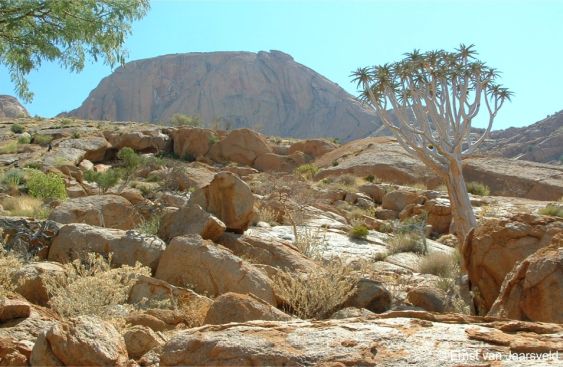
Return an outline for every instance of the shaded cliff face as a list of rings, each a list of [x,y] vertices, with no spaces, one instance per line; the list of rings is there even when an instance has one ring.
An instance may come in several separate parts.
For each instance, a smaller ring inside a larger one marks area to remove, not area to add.
[[[490,138],[481,149],[483,153],[515,159],[555,164],[563,164],[563,111],[561,111],[531,125],[519,128],[510,128],[492,132]]]
[[[374,113],[366,109],[339,86],[312,70],[294,61],[292,57],[279,51],[253,53],[247,52],[224,52],[177,54],[130,62],[101,81],[79,108],[71,111],[68,115],[86,119],[167,122],[175,112],[199,116],[209,125],[220,118],[222,127],[237,128],[244,127],[259,128],[264,134],[299,137],[336,137],[344,141],[367,136],[379,128],[380,124]]]

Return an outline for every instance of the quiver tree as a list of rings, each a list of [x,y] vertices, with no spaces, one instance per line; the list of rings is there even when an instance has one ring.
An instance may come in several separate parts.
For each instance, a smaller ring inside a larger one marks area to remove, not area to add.
[[[417,50],[407,54],[405,59],[395,63],[357,69],[352,75],[361,90],[361,100],[377,111],[382,122],[393,134],[402,147],[411,155],[418,158],[444,181],[448,189],[456,235],[463,240],[470,229],[476,226],[476,221],[462,173],[462,159],[473,153],[484,141],[490,133],[494,119],[505,101],[510,99],[511,92],[495,83],[498,72],[475,58],[476,54],[472,46],[462,46],[454,52],[447,52],[442,50],[421,53]],[[479,111],[483,103],[489,115],[488,125],[484,133],[474,138],[471,134],[471,122]],[[391,108],[393,114],[388,113]]]

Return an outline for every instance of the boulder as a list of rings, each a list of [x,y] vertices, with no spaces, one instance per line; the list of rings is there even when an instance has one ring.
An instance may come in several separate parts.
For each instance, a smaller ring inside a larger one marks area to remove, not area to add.
[[[407,298],[409,302],[413,305],[421,308],[427,311],[436,312],[444,312],[446,309],[446,294],[441,290],[434,287],[424,286],[419,286],[410,290],[407,294]]]
[[[251,293],[269,303],[275,305],[274,293],[267,277],[261,272],[249,264],[237,257],[225,248],[214,244],[210,241],[204,240],[198,235],[190,235],[174,238],[170,243],[162,255],[155,277],[166,281],[174,285],[184,286],[189,284],[196,292],[216,296],[228,292],[235,292],[244,294]]]
[[[182,208],[188,204],[189,197],[187,196],[169,192],[162,192],[158,197],[157,202],[162,205],[166,207]]]
[[[5,366],[29,366],[29,359],[31,352],[31,348],[28,343],[22,342],[10,337],[0,337],[0,365]]]
[[[55,208],[50,214],[49,219],[59,223],[84,223],[97,226],[127,230],[135,228],[140,222],[141,218],[138,212],[128,200],[120,196],[108,194],[109,195],[97,195],[70,199]]]
[[[37,366],[126,366],[128,359],[127,349],[123,338],[113,325],[97,317],[89,316],[79,316],[66,321],[55,324],[40,334],[33,348],[31,356],[31,366]]]
[[[0,117],[15,118],[20,118],[30,116],[28,112],[23,105],[21,105],[17,98],[7,95],[0,95]]]
[[[145,304],[148,302],[156,301],[158,302],[162,301],[167,302],[172,305],[179,300],[186,303],[196,302],[210,306],[212,302],[210,299],[204,296],[200,295],[189,289],[172,285],[162,280],[142,275],[138,275],[135,283],[131,288],[129,295],[128,302],[131,304]]]
[[[517,263],[522,261],[539,249],[547,246],[555,235],[563,231],[563,219],[554,217],[544,217],[536,215],[519,213],[508,217],[487,219],[472,232],[467,237],[462,249],[463,258],[472,286],[477,288],[479,296],[475,301],[479,309],[479,314],[486,314],[499,295],[501,286],[507,275]]]
[[[501,287],[500,293],[487,315],[513,319],[557,323],[563,324],[563,232],[556,235],[552,240],[551,244],[540,249],[515,266],[513,270],[507,275]]]
[[[129,357],[134,359],[138,359],[152,349],[163,345],[165,341],[163,337],[156,333],[151,328],[140,325],[133,325],[135,326],[128,327],[123,334],[124,341],[126,346]]]
[[[218,138],[216,134],[211,129],[197,128],[191,128],[188,127],[184,128],[180,128],[172,131],[171,135],[173,142],[173,150],[176,155],[181,158],[190,157],[194,159],[205,156],[208,152],[210,148]]]
[[[110,146],[109,142],[103,137],[94,136],[85,138],[71,139],[63,140],[59,145],[59,147],[64,148],[72,148],[79,149],[85,152],[83,158],[92,162],[101,162],[104,160],[106,151]]]
[[[46,286],[46,282],[48,278],[64,274],[65,272],[64,268],[58,263],[52,262],[32,262],[23,265],[21,268],[16,270],[12,277],[14,283],[17,284],[15,291],[24,297],[30,302],[42,306],[46,306],[49,300],[49,296]]]
[[[254,196],[248,185],[234,174],[229,172],[219,172],[215,176],[212,182],[208,185],[194,192],[189,202],[192,204],[198,205],[206,211],[214,215],[222,221],[226,226],[227,230],[239,233],[244,232],[250,225],[255,215],[254,208]]]
[[[50,151],[46,153],[43,159],[43,166],[48,167],[55,167],[67,165],[72,165],[77,166],[84,158],[86,153],[84,150],[70,147],[56,147]]]
[[[302,152],[311,157],[315,159],[320,157],[325,154],[337,148],[336,144],[320,139],[308,139],[310,140],[299,141],[291,145],[288,152],[290,154],[297,152]]]
[[[167,244],[155,236],[145,236],[133,231],[125,231],[117,229],[102,228],[79,223],[64,225],[58,233],[53,242],[49,251],[48,260],[65,263],[81,257],[91,252],[98,253],[106,256],[112,252],[112,263],[116,265],[128,265],[133,266],[138,262],[149,267],[154,271],[157,267],[159,259]]]
[[[205,239],[216,240],[224,233],[226,228],[224,223],[214,216],[203,210],[199,205],[190,204],[179,209],[169,208],[161,218],[159,230],[159,237],[167,241],[175,237],[190,234],[198,234]]]
[[[418,204],[424,202],[424,198],[419,195],[418,193],[409,191],[400,190],[397,190],[386,193],[383,197],[382,204],[383,209],[389,209],[398,212],[402,211],[407,205],[412,204]]]
[[[297,250],[290,241],[284,241],[271,238],[264,238],[254,235],[247,234],[239,235],[227,232],[220,238],[216,242],[231,250],[235,255],[244,258],[252,259],[253,263],[268,265],[280,269],[287,269],[293,272],[305,272],[314,271],[317,267],[316,263],[306,257]]]
[[[232,322],[244,322],[254,320],[289,320],[291,317],[264,301],[250,294],[241,294],[229,292],[216,298],[208,311],[205,319],[204,324],[226,324]]]
[[[13,299],[2,297],[0,300],[0,324],[14,319],[22,318],[26,318],[30,316],[31,312],[31,305],[26,301],[18,299]]]
[[[219,162],[234,162],[250,166],[252,166],[257,157],[266,153],[272,153],[272,150],[263,136],[252,130],[244,128],[231,131],[223,140],[213,145],[209,151],[208,156],[213,160]]]
[[[367,318],[368,317],[373,316],[376,314],[366,309],[351,307],[347,307],[337,311],[330,316],[330,319],[341,319],[361,317]]]
[[[138,152],[164,152],[170,150],[170,137],[162,132],[160,129],[145,129],[147,130],[135,131],[126,131],[122,130],[112,131],[104,131],[103,133],[108,142],[110,143],[113,149],[118,150],[124,147],[129,147]]]
[[[354,291],[344,303],[343,307],[352,307],[366,309],[372,312],[379,313],[385,312],[391,308],[391,299],[392,301],[391,293],[379,282],[368,279],[360,279],[358,282]]]
[[[258,156],[254,162],[254,167],[260,171],[267,172],[292,172],[298,167],[306,162],[306,158],[302,152],[295,152],[290,155],[281,155],[273,153],[266,153]]]

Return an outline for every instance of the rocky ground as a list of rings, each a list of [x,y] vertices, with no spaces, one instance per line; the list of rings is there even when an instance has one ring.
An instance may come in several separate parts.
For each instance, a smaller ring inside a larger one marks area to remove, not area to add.
[[[471,199],[480,224],[462,245],[450,233],[451,215],[448,197],[439,180],[387,138],[370,138],[341,145],[323,140],[297,140],[263,136],[249,129],[223,131],[186,127],[171,128],[145,124],[52,119],[17,118],[0,120],[1,211],[2,251],[0,258],[0,365],[108,365],[173,366],[198,365],[263,366],[267,365],[332,366],[554,366],[563,364],[563,203],[563,171],[557,166],[481,156],[465,162],[466,181],[477,181]]]

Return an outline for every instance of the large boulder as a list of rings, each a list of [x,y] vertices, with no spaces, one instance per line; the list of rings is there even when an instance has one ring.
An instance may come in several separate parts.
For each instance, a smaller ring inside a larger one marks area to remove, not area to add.
[[[314,271],[317,267],[316,263],[306,257],[295,248],[290,241],[284,241],[273,238],[266,238],[250,234],[239,235],[226,232],[217,242],[229,249],[237,256],[251,259],[255,263],[267,265],[281,269],[288,269],[293,272],[305,272]]]
[[[16,319],[25,318],[29,317],[31,313],[31,305],[27,301],[19,299],[13,299],[2,297],[0,300],[0,323],[2,323]]]
[[[275,305],[274,294],[270,283],[265,275],[248,263],[242,260],[223,247],[214,244],[210,241],[204,240],[198,235],[189,235],[174,238],[170,243],[162,255],[155,277],[166,281],[174,285],[183,286],[190,285],[196,292],[216,296],[228,292],[245,293],[251,293],[269,303]]]
[[[140,325],[135,325],[126,329],[123,335],[129,357],[136,359],[140,358],[147,352],[164,344],[164,337],[158,334],[148,327]]]
[[[52,261],[67,262],[82,257],[91,252],[107,255],[112,253],[112,263],[116,265],[127,265],[134,266],[137,262],[156,270],[160,257],[166,246],[164,242],[155,236],[145,236],[133,231],[126,231],[92,226],[85,224],[75,223],[63,226],[55,238],[49,251],[48,259]]]
[[[15,290],[29,301],[37,305],[46,306],[49,300],[49,296],[46,284],[50,278],[60,275],[64,275],[65,271],[61,264],[54,262],[31,262],[24,265],[13,273],[12,279],[17,286]]]
[[[109,195],[98,195],[82,197],[67,200],[53,210],[50,215],[49,219],[59,223],[84,223],[92,225],[126,230],[135,228],[141,221],[141,217],[132,204],[126,199],[117,195],[107,194]]]
[[[224,223],[229,231],[241,233],[247,229],[251,223],[255,215],[254,208],[254,197],[248,185],[234,174],[229,172],[219,172],[215,176],[212,182],[208,185],[194,192],[189,202],[193,204],[201,206],[204,210],[214,215]]]
[[[290,155],[281,155],[273,153],[266,153],[258,156],[254,162],[254,167],[260,171],[269,172],[292,172],[299,166],[306,162],[306,158],[302,152],[295,152]]]
[[[7,95],[0,95],[0,117],[14,118],[27,117],[29,116],[29,114],[25,107],[21,105],[19,101],[15,97]]]
[[[127,349],[123,338],[113,325],[96,317],[90,316],[78,316],[67,321],[58,323],[44,331],[38,337],[31,354],[31,366],[126,366],[128,359]]]
[[[343,305],[343,307],[354,307],[368,310],[377,313],[381,313],[387,311],[391,308],[392,300],[391,293],[379,282],[368,279],[360,279],[357,284],[353,292],[349,296]]]
[[[428,286],[419,286],[410,290],[407,294],[407,298],[409,302],[413,305],[421,308],[427,311],[436,312],[444,312],[446,309],[446,294],[441,290],[437,288]]]
[[[464,262],[472,285],[477,288],[479,296],[476,300],[480,313],[487,313],[499,295],[502,283],[507,275],[517,263],[522,261],[539,249],[547,246],[555,235],[563,231],[563,220],[555,217],[544,217],[528,214],[517,214],[510,217],[502,218],[490,218],[477,227],[467,238],[462,249]]]
[[[224,223],[214,216],[206,212],[199,205],[191,204],[179,209],[169,208],[161,218],[159,232],[159,236],[167,241],[175,237],[190,234],[198,234],[205,239],[216,240],[224,233],[226,228]]]
[[[302,152],[311,157],[315,159],[337,148],[336,144],[330,142],[325,140],[319,139],[308,139],[310,140],[299,141],[292,144],[289,148],[288,153],[291,154],[297,152]]]
[[[102,162],[104,159],[106,151],[110,146],[107,140],[103,137],[92,136],[94,137],[90,137],[64,140],[59,144],[59,147],[64,148],[72,148],[79,149],[84,151],[83,159],[86,159],[92,162]]]
[[[198,294],[190,289],[172,285],[165,281],[151,277],[142,275],[139,275],[131,288],[128,299],[129,304],[147,304],[153,301],[158,302],[163,302],[172,305],[179,300],[185,303],[189,303],[196,302],[201,305],[211,306],[212,301],[208,298]]]
[[[502,285],[499,296],[489,311],[488,315],[513,319],[559,323],[563,323],[563,232],[555,236],[549,246],[540,249],[515,266],[513,270],[507,275]]]
[[[223,140],[213,145],[209,151],[208,155],[212,160],[220,162],[234,162],[250,166],[252,166],[257,157],[266,153],[272,153],[272,149],[268,144],[267,140],[260,134],[252,130],[244,128],[231,131]]]
[[[399,190],[395,190],[387,193],[383,196],[382,205],[383,209],[395,210],[393,211],[399,212],[403,210],[407,205],[411,204],[415,204],[424,202],[424,198],[417,193],[412,191]]]
[[[195,128],[190,128],[186,127],[177,129],[171,132],[171,136],[173,141],[173,150],[176,155],[182,158],[191,157],[189,158],[196,159],[205,156],[208,152],[210,148],[218,138],[216,134],[211,129]]]
[[[229,292],[218,296],[214,301],[207,313],[204,324],[226,324],[232,322],[242,322],[254,320],[289,320],[291,317],[264,301],[250,294],[247,295]]]
[[[104,131],[103,133],[108,142],[111,144],[112,148],[118,150],[124,147],[129,147],[136,151],[145,152],[161,152],[168,151],[170,147],[170,137],[162,132],[160,129],[147,129],[139,131],[128,131],[124,130],[108,131]]]
[[[71,147],[56,147],[45,154],[43,158],[43,165],[46,167],[55,167],[69,165],[78,165],[84,158],[86,153],[84,150]]]

